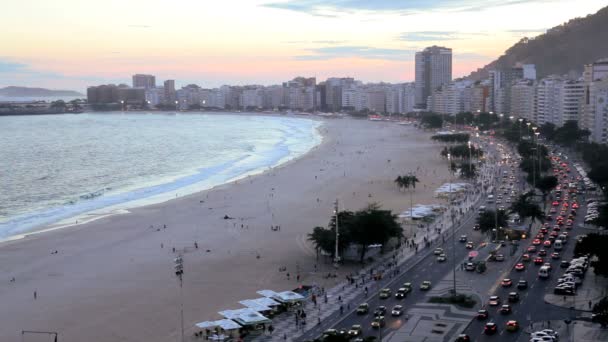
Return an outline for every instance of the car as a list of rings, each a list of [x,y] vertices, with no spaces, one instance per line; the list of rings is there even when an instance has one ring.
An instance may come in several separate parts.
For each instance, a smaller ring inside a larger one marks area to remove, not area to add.
[[[501,314],[510,314],[512,310],[511,309],[510,305],[506,304],[505,304],[501,306],[500,310],[499,310]]]
[[[570,266],[570,262],[566,260],[562,260],[560,263],[560,268],[568,268]]]
[[[493,306],[497,306],[499,305],[501,301],[500,302],[500,297],[496,296],[490,296],[488,303],[488,305]]]
[[[412,291],[412,284],[409,282],[407,282],[403,284],[402,288],[406,290],[405,291],[406,294]]]
[[[530,334],[530,341],[539,342],[553,342],[557,340],[552,336],[543,332],[539,331],[538,331]]]
[[[519,298],[519,294],[516,292],[510,292],[508,295],[508,302],[515,303],[513,302],[518,302],[520,297]]]
[[[434,250],[434,254],[436,255],[440,255],[441,253],[445,253],[444,252],[443,248],[437,248]]]
[[[334,329],[328,329],[323,332],[322,337],[321,339],[324,340],[328,339],[333,336],[337,336],[338,334],[338,330]]]
[[[394,316],[401,316],[403,313],[403,306],[401,305],[395,305],[391,311],[391,315]]]
[[[557,201],[553,201],[552,204],[552,206],[559,206],[559,202]]]
[[[527,262],[529,262],[531,259],[530,255],[526,253],[522,255],[522,261]]]
[[[532,242],[533,245],[537,246],[541,244],[541,240],[539,239],[534,239]]]
[[[428,291],[431,287],[431,282],[429,281],[423,281],[420,285],[420,290],[424,291]]]
[[[543,333],[552,337],[556,339],[560,338],[559,337],[559,333],[551,329],[544,329],[537,332],[539,333]]]
[[[517,285],[517,289],[527,289],[528,285],[528,282],[526,280],[520,279],[522,280],[519,280]]]
[[[534,264],[538,265],[542,265],[544,263],[544,259],[540,257],[536,257],[534,260]]]
[[[440,254],[437,258],[437,262],[444,262],[448,259],[447,258],[445,253]]]
[[[543,249],[541,249],[540,251],[539,249],[538,255],[541,256],[545,256],[547,255],[547,251]]]
[[[544,233],[540,232],[535,236],[535,239],[539,240],[539,241],[543,239],[544,239]]]
[[[552,269],[552,265],[549,263],[544,263],[543,266],[544,267],[548,268],[549,271],[553,270]]]
[[[560,254],[558,252],[554,252],[551,254],[551,258],[554,259],[558,259],[560,258]]]
[[[559,284],[561,285],[557,285],[554,289],[554,294],[567,295],[575,295],[576,293],[576,291],[575,286],[564,284],[565,285]]]
[[[475,269],[475,265],[473,263],[469,262],[465,265],[465,270],[468,271],[474,271]]]
[[[511,287],[512,285],[512,280],[508,278],[506,278],[502,280],[501,285],[503,287]]]
[[[517,263],[515,266],[515,270],[520,271],[524,271],[525,269],[525,265],[522,263]]]
[[[535,253],[537,249],[536,248],[535,246],[530,246],[527,248],[527,252],[530,254],[531,254]]]
[[[496,323],[490,322],[489,322],[485,324],[484,329],[484,334],[489,335],[494,335],[497,331],[497,327]]]
[[[380,299],[385,299],[390,298],[392,293],[391,294],[391,289],[387,288],[385,288],[381,290],[379,296]]]
[[[371,327],[375,329],[378,329],[385,326],[385,320],[384,316],[376,316],[372,322],[371,323]]]
[[[456,340],[456,342],[467,342],[471,341],[469,335],[465,334],[459,334]]]
[[[489,314],[487,310],[483,309],[479,310],[478,309],[477,319],[480,320],[484,320],[488,318],[489,316]]]
[[[468,249],[473,249],[474,245],[472,241],[470,241],[466,243],[465,248]]]
[[[374,316],[384,316],[386,312],[387,308],[384,306],[378,306],[374,312]]]
[[[543,242],[543,246],[546,248],[551,248],[552,244],[553,243],[549,240],[547,240]]]
[[[466,243],[467,241],[467,235],[461,235],[459,239],[459,243],[460,242]]]
[[[480,224],[475,224],[473,228],[473,230],[480,230]],[[484,206],[480,206],[479,209],[480,213],[481,212],[485,211],[485,207]]]
[[[352,326],[348,332],[348,335],[353,337],[358,336],[362,334],[363,330],[361,325],[355,324],[356,325],[352,325]]]
[[[369,304],[367,303],[363,303],[359,305],[356,311],[357,314],[360,315],[367,314],[369,310]]]
[[[517,321],[515,320],[510,320],[506,322],[506,327],[505,327],[507,331],[512,332],[516,331],[519,329],[519,325]]]
[[[395,298],[400,299],[402,299],[406,297],[407,292],[405,288],[399,288],[395,294]]]
[[[498,261],[504,261],[504,255],[502,254],[496,254],[495,256],[495,260]]]

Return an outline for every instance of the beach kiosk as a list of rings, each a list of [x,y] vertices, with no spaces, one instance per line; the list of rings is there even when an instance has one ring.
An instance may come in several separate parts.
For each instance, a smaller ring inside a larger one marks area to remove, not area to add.
[[[211,321],[207,321],[195,324],[196,326],[202,330],[206,331],[208,336],[209,340],[224,341],[230,341],[235,337],[233,336],[238,336],[238,331],[243,327],[231,319],[221,319],[223,320]],[[201,330],[200,334],[201,338],[203,336],[203,332]],[[198,336],[198,332],[197,334],[194,336]]]
[[[265,297],[270,298],[284,305],[288,308],[295,306],[299,306],[305,299],[305,297],[295,292],[291,291],[276,292],[271,290],[262,290],[256,292]]]
[[[251,333],[262,333],[265,329],[266,325],[271,323],[272,321],[268,318],[256,311],[250,308],[241,308],[243,309],[229,310],[225,310],[218,313],[228,319],[232,320],[242,326],[244,331]]]
[[[271,317],[275,315],[281,311],[281,303],[276,301],[271,298],[265,297],[260,297],[262,298],[250,299],[245,300],[238,302],[241,304],[248,308],[249,308],[261,313],[266,316]]]

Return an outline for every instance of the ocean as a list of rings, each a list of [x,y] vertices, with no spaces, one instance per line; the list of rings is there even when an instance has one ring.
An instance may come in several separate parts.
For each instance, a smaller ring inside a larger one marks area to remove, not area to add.
[[[0,117],[0,239],[5,239],[94,213],[100,215],[107,214],[113,210],[157,202],[207,189],[248,175],[257,173],[302,155],[320,143],[322,138],[318,133],[320,122],[304,118],[267,116],[191,113],[91,113],[68,115],[14,116]]]

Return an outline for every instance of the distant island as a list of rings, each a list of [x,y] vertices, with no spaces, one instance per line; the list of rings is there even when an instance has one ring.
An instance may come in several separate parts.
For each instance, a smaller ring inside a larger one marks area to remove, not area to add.
[[[19,87],[15,86],[7,86],[9,87],[0,88],[0,96],[9,97],[49,97],[68,96],[75,97],[80,96],[84,96],[84,94],[75,91],[67,90],[55,90],[40,88]]]

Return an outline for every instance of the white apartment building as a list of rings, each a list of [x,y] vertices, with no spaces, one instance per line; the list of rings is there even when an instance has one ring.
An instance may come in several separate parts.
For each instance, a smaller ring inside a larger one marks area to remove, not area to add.
[[[241,108],[263,108],[264,104],[264,94],[263,87],[259,86],[252,87],[247,87],[242,91],[240,105]]]
[[[415,56],[415,89],[416,87],[415,97],[416,105],[421,108],[427,107],[427,99],[437,89],[443,85],[448,84],[452,79],[452,49],[438,46],[433,46],[427,48],[420,52],[417,52]]]
[[[536,86],[532,80],[520,80],[511,87],[511,115],[531,121],[538,122],[536,115]]]
[[[590,130],[591,134],[591,138],[593,142],[604,144],[608,144],[608,77],[594,83],[594,96],[593,100],[594,114],[594,120],[592,129]]]
[[[157,105],[166,103],[166,96],[165,89],[161,87],[162,88],[149,88],[145,90],[145,98],[151,106],[157,106]]]
[[[579,126],[592,132],[596,129],[596,115],[600,115],[596,110],[596,103],[597,105],[596,94],[597,82],[601,82],[603,80],[608,79],[608,59],[604,59],[588,65],[584,66],[583,80],[584,84],[584,98],[579,122]],[[592,134],[591,139],[597,142],[598,135]]]

